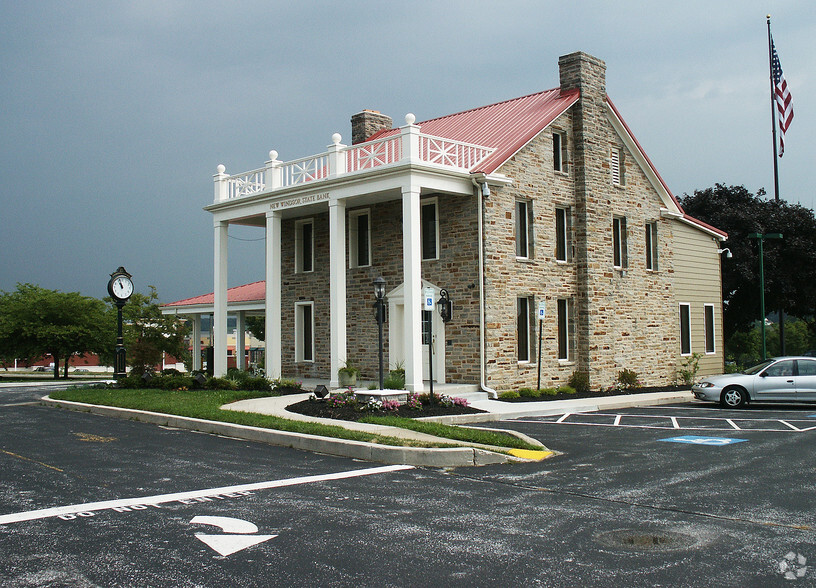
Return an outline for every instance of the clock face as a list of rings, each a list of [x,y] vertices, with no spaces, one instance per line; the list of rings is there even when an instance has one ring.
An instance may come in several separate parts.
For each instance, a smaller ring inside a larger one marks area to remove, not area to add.
[[[118,276],[113,281],[111,286],[112,294],[119,299],[124,300],[130,297],[133,292],[133,285],[130,279],[124,276]]]

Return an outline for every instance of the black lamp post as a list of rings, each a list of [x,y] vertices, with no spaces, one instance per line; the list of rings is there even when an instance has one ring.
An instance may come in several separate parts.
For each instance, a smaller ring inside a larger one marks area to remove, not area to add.
[[[375,316],[378,326],[378,345],[379,367],[379,389],[382,390],[384,381],[383,348],[383,324],[385,320],[385,299],[386,281],[380,276],[373,281],[375,299]]]
[[[767,359],[766,340],[765,311],[765,292],[764,279],[763,242],[767,239],[783,239],[782,233],[771,233],[767,234],[753,233],[748,235],[749,238],[756,239],[758,244],[759,262],[760,294],[761,327],[762,349],[762,360]],[[779,320],[784,320],[781,316]]]

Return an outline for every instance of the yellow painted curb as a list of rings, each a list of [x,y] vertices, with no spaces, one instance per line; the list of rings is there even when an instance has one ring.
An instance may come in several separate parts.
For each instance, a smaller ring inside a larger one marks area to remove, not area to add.
[[[551,451],[524,450],[522,449],[510,449],[509,451],[510,455],[521,458],[530,460],[539,461],[547,458],[555,454]]]

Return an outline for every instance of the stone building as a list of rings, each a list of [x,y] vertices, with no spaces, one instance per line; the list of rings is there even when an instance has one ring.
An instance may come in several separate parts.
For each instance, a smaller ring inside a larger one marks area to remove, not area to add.
[[[384,351],[389,367],[404,366],[409,390],[424,390],[429,371],[428,344],[433,344],[433,373],[435,381],[476,385],[488,391],[535,386],[540,372],[542,387],[565,383],[576,370],[588,374],[593,388],[613,385],[621,369],[634,370],[644,385],[671,384],[683,362],[700,353],[700,374],[718,372],[723,364],[720,246],[726,234],[686,215],[605,92],[605,62],[581,52],[559,58],[560,86],[554,89],[419,123],[410,113],[398,129],[380,112],[365,110],[352,117],[352,146],[343,145],[337,133],[325,153],[289,162],[278,161],[275,151],[262,169],[229,176],[221,165],[215,178],[215,202],[205,208],[213,214],[215,238],[213,311],[216,374],[226,371],[226,317],[232,307],[227,294],[227,227],[232,223],[259,227],[266,234],[266,286],[261,305],[266,315],[266,362],[268,376],[323,378],[337,385],[337,371],[347,359],[361,368],[364,376],[376,380],[378,343],[372,279],[382,276],[388,285]],[[437,312],[423,310],[423,294],[430,288],[436,301],[445,288],[453,302],[453,319],[444,324]],[[167,311],[196,313],[182,306]]]

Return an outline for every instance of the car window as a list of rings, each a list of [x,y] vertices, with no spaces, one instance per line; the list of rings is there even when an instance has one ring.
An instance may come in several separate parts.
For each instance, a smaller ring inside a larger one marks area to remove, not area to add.
[[[786,360],[784,361],[780,361],[767,368],[764,373],[767,376],[793,376],[794,372],[794,361],[790,360]]]
[[[816,375],[816,360],[798,360],[798,370],[799,375],[806,376],[812,376]]]
[[[743,371],[744,374],[749,375],[754,375],[762,371],[766,367],[772,363],[773,363],[773,360],[767,360],[759,364],[749,368]]]

